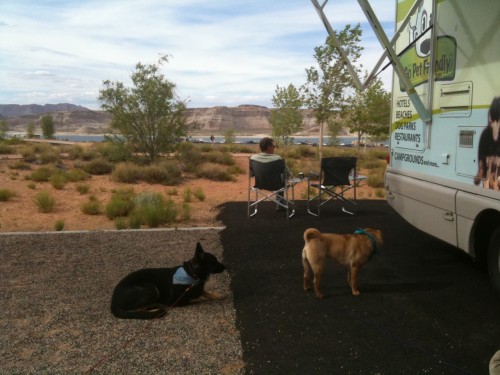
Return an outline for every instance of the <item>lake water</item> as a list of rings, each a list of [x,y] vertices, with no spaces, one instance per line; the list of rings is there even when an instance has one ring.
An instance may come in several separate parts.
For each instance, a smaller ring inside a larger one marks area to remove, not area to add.
[[[62,135],[55,135],[55,139],[77,142],[101,142],[105,139],[103,135],[90,135],[68,134]],[[294,144],[319,144],[319,137],[294,137]],[[255,137],[243,137],[235,136],[235,143],[244,144],[251,144],[253,143],[258,144],[260,139]],[[342,145],[351,145],[358,140],[356,137],[337,137],[337,144]],[[203,136],[199,137],[188,137],[189,141],[197,143],[211,143],[209,136]],[[222,136],[215,136],[214,143],[224,143],[226,139]],[[26,134],[22,133],[7,132],[6,135],[9,137],[17,136],[22,137]],[[330,137],[323,137],[324,144],[329,144]],[[376,142],[387,146],[389,141],[383,141],[381,142]]]

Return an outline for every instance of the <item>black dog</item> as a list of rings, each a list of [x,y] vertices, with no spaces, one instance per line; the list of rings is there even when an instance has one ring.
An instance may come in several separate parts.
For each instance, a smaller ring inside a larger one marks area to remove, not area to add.
[[[164,315],[169,307],[186,305],[192,300],[202,297],[209,299],[220,299],[221,297],[212,294],[204,290],[204,286],[210,274],[220,273],[224,271],[225,267],[214,255],[204,251],[200,243],[197,243],[194,257],[180,266],[169,268],[158,268],[142,269],[129,274],[118,283],[114,290],[111,302],[111,312],[116,317],[126,319],[151,319],[158,318]]]

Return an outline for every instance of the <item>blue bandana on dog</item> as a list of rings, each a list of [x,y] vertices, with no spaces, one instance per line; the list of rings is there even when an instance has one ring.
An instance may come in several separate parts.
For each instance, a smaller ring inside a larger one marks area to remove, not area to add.
[[[371,234],[365,231],[364,229],[358,228],[355,232],[355,234],[362,234],[367,236],[370,240],[372,244],[373,249],[373,253],[374,255],[377,251],[377,243],[375,237]]]
[[[179,267],[173,276],[173,284],[176,285],[192,285],[197,284],[198,280],[193,278],[188,274],[184,268],[185,267]]]

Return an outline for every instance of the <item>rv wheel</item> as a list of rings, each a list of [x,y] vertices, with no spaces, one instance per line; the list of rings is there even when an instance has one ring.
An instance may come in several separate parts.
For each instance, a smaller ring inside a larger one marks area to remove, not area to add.
[[[488,269],[490,280],[499,295],[500,295],[500,227],[496,229],[496,230],[491,238],[489,243],[488,256]]]

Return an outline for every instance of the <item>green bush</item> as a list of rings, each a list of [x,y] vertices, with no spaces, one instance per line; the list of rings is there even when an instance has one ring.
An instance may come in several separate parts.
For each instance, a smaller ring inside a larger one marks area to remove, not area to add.
[[[83,181],[88,179],[92,176],[88,173],[82,169],[78,168],[72,168],[66,173],[66,177],[68,181],[72,182]]]
[[[16,195],[15,191],[8,189],[4,188],[0,188],[0,201],[7,201],[9,200]]]
[[[206,178],[210,180],[219,181],[234,181],[234,177],[228,172],[226,168],[216,164],[205,164],[196,169],[195,175],[199,178]]]
[[[36,182],[45,182],[49,181],[49,179],[54,170],[52,169],[54,168],[44,167],[40,167],[34,171],[30,174],[30,179]]]
[[[88,201],[83,203],[81,209],[81,210],[84,214],[91,215],[97,215],[101,213],[101,204],[95,196],[90,196]]]
[[[168,179],[168,173],[166,169],[161,167],[160,165],[149,165],[151,166],[144,167],[142,171],[142,179],[146,182],[150,183],[151,184],[163,184],[165,180],[166,182]]]
[[[13,154],[14,152],[14,148],[2,142],[1,144],[0,142],[0,154]]]
[[[192,192],[190,188],[188,187],[184,189],[183,194],[183,201],[186,202],[191,202],[192,200]]]
[[[126,183],[135,183],[139,181],[142,177],[142,172],[140,167],[132,163],[121,163],[117,165],[112,174],[112,179],[117,182]]]
[[[127,222],[126,218],[122,217],[117,217],[115,220],[115,228],[118,230],[122,230],[127,229]]]
[[[103,175],[111,173],[113,170],[113,165],[109,162],[104,159],[100,158],[99,159],[95,159],[90,161],[83,166],[84,170],[92,175]]]
[[[48,213],[53,211],[55,204],[55,199],[51,194],[46,191],[40,191],[42,192],[37,193],[34,199],[39,211],[43,213]]]
[[[60,158],[59,159],[59,154],[57,153],[53,150],[46,150],[40,154],[40,163],[44,165],[53,163],[54,164],[58,162]]]
[[[173,201],[171,200],[165,200],[161,194],[152,192],[142,192],[134,199],[135,207],[134,214],[138,215],[137,221],[139,217],[142,223],[152,228],[157,227],[163,224],[173,222],[177,218],[178,212]]]
[[[90,189],[90,185],[87,183],[81,183],[76,185],[76,190],[82,195],[86,194],[88,193]]]
[[[110,202],[106,205],[106,216],[110,219],[114,219],[118,217],[123,217],[127,216],[133,210],[134,206],[133,202],[129,200],[125,200],[115,197],[113,197]]]
[[[230,166],[235,164],[235,161],[232,154],[227,152],[224,152],[212,151],[203,155],[203,159],[208,162]]]
[[[58,189],[56,190],[61,190],[65,187],[67,180],[64,173],[63,173],[59,171],[55,173],[54,173],[49,177],[49,181],[53,188]]]
[[[205,199],[205,194],[200,186],[193,191],[193,195],[200,201],[204,201]]]
[[[202,162],[202,155],[199,149],[195,147],[192,143],[184,142],[180,144],[179,143],[177,157],[181,165],[181,168],[186,171],[194,171],[198,165]]]
[[[114,192],[110,201],[106,206],[106,216],[110,219],[114,219],[118,217],[126,217],[133,210],[135,205],[133,199],[134,201],[135,194],[133,189],[121,189],[115,192]]]
[[[104,142],[97,145],[97,152],[106,159],[111,162],[115,163],[129,161],[132,157],[132,152],[123,144],[116,144],[109,142]]]
[[[373,188],[380,188],[384,187],[384,177],[385,169],[374,169],[376,170],[372,170],[367,179],[368,186],[372,187]]]
[[[13,163],[9,164],[9,168],[11,169],[18,170],[29,170],[31,169],[31,165],[24,160],[18,160]]]
[[[55,231],[61,231],[63,230],[65,226],[65,222],[62,220],[57,220],[55,223],[54,227]]]
[[[185,203],[182,204],[182,208],[181,219],[183,222],[187,222],[191,220],[191,208],[189,204],[185,202]]]

